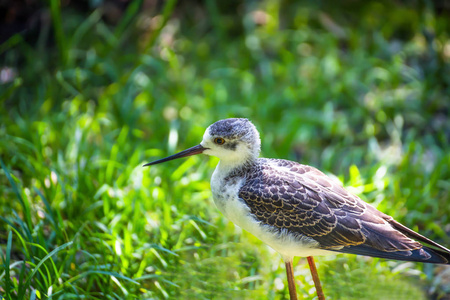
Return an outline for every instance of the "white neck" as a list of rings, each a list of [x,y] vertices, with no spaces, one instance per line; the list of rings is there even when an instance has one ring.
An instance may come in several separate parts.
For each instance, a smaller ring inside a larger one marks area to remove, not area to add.
[[[232,171],[253,163],[255,159],[256,158],[243,157],[239,157],[239,159],[220,159],[220,160],[216,168],[219,172],[226,174]]]

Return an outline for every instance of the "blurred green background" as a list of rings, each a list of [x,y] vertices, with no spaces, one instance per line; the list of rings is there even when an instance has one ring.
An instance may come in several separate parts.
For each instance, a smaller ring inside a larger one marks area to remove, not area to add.
[[[218,159],[199,156],[142,169],[142,164],[200,143],[205,128],[218,119],[243,116],[253,121],[262,135],[262,156],[289,159],[312,165],[341,180],[348,189],[402,223],[448,247],[450,243],[450,7],[447,1],[218,1],[96,0],[84,1],[27,1],[3,2],[4,14],[0,34],[0,238],[1,244],[0,295],[8,299],[288,299],[284,264],[279,255],[226,220],[214,206],[208,182]],[[450,267],[392,261],[348,255],[315,258],[327,299],[450,299]],[[298,293],[307,300],[317,297],[305,259],[295,259],[295,270]]]

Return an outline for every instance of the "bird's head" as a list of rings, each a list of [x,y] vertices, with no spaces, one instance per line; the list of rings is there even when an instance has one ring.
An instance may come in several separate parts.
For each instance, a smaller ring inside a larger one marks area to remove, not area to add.
[[[253,124],[249,120],[241,118],[231,118],[218,121],[209,126],[205,131],[202,142],[198,145],[168,157],[143,165],[146,166],[156,164],[175,159],[202,153],[217,157],[226,164],[237,166],[252,161],[258,157],[260,152],[260,140],[259,133]]]
[[[253,124],[249,120],[240,118],[232,118],[218,121],[208,127],[205,132],[201,145],[206,148],[203,153],[208,155],[215,156],[226,162],[234,162],[239,163],[243,161],[254,160],[259,156],[260,150],[260,140],[259,133]]]

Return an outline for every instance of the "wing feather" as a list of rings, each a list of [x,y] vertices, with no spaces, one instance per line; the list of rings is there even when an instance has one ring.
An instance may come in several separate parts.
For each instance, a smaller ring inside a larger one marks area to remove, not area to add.
[[[373,207],[347,191],[341,186],[330,178],[315,168],[284,160],[263,159],[262,163],[258,165],[259,169],[247,174],[247,180],[240,190],[239,197],[244,200],[252,212],[261,223],[270,225],[281,230],[286,228],[289,233],[310,237],[317,241],[322,249],[388,258],[394,258],[406,260],[425,261],[431,257],[450,256],[450,251],[444,247],[418,234],[397,222],[387,215],[380,212]],[[412,238],[439,248],[431,254],[430,249],[423,246]]]
[[[336,205],[329,205],[320,183],[306,177],[300,177],[299,173],[304,175],[311,171],[316,171],[316,175],[322,176],[320,172],[310,167],[295,166],[298,173],[287,174],[279,169],[268,166],[258,172],[250,172],[247,176],[247,183],[240,189],[239,197],[244,200],[258,220],[265,224],[271,225],[280,229],[286,228],[293,233],[310,237],[318,241],[323,249],[336,248],[364,243],[365,239],[359,223],[352,219],[346,220],[347,214],[334,214],[333,209],[351,207],[355,206],[355,201],[346,201],[341,197],[337,197],[337,200],[330,200]],[[349,212],[359,214],[363,212],[363,206]],[[322,178],[322,183],[329,187],[333,185],[329,182],[325,184]],[[346,192],[342,188],[339,193]],[[266,212],[271,214],[267,216]]]

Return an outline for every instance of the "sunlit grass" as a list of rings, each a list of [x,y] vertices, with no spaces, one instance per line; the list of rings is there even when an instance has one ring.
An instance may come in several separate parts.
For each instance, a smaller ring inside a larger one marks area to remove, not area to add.
[[[406,225],[445,245],[449,245],[450,208],[449,204],[450,150],[448,141],[449,123],[448,63],[443,47],[449,43],[443,26],[449,22],[426,9],[426,21],[419,10],[370,3],[348,19],[332,9],[295,5],[286,9],[273,0],[245,6],[243,15],[228,15],[210,3],[206,9],[221,20],[212,22],[212,33],[185,15],[174,18],[151,35],[139,25],[146,19],[138,13],[138,0],[132,3],[117,26],[106,25],[98,9],[85,17],[56,8],[57,1],[51,1],[53,16],[61,15],[62,27],[56,34],[56,49],[46,47],[41,36],[36,48],[17,35],[0,47],[4,54],[3,65],[16,68],[17,75],[12,82],[1,86],[0,127],[0,237],[1,241],[0,294],[6,299],[80,299],[286,299],[288,295],[284,266],[280,257],[255,238],[228,222],[214,206],[208,180],[217,162],[216,158],[196,157],[142,169],[143,163],[198,144],[206,127],[216,120],[227,117],[249,117],[261,131],[263,156],[292,159],[315,166],[340,180],[353,192]],[[431,265],[411,264],[344,255],[316,258],[327,299],[423,299],[448,293],[448,287],[436,280],[440,270]],[[296,259],[295,266],[298,293],[308,299],[315,298],[314,286],[305,259]],[[251,14],[256,10],[266,12],[267,25],[255,25]],[[424,27],[435,30],[435,41],[429,41],[417,28]],[[243,26],[240,34],[232,38],[233,26]],[[164,11],[167,18],[171,13],[173,1],[169,1]],[[374,13],[383,15],[384,25],[372,17]],[[326,21],[327,16],[333,18],[336,26]],[[401,30],[406,30],[404,38],[397,36]],[[404,17],[408,22],[408,30],[404,29]]]

